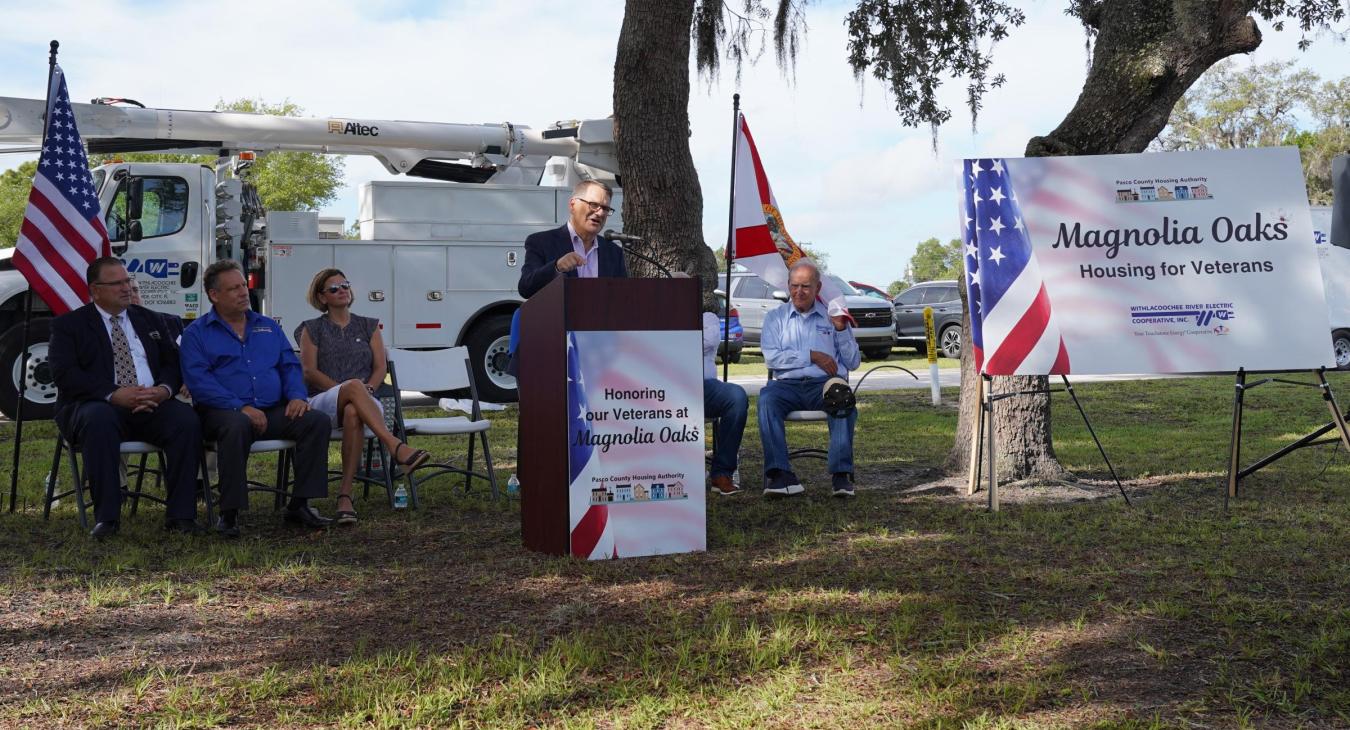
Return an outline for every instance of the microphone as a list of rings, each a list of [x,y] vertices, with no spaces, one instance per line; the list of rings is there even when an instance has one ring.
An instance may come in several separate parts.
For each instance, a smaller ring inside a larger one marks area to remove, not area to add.
[[[608,240],[631,244],[642,243],[643,239],[639,236],[626,234],[609,229],[604,231],[601,235]]]
[[[650,264],[667,278],[671,278],[670,270],[651,257],[624,246],[622,242],[642,242],[641,237],[616,233],[612,230],[607,230],[600,235],[612,242],[625,254],[632,257]]]

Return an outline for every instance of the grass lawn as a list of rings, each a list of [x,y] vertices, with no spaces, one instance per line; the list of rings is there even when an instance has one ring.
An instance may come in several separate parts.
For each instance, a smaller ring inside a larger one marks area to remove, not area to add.
[[[1303,450],[1248,480],[1241,498],[1225,513],[1218,482],[1226,457],[1231,378],[1079,385],[1078,392],[1136,504],[1130,509],[1117,498],[1048,502],[1010,499],[1033,489],[1004,489],[1005,510],[993,515],[948,487],[906,491],[935,481],[956,427],[954,406],[930,407],[927,392],[867,393],[862,400],[857,499],[844,502],[827,497],[818,461],[799,469],[809,488],[804,498],[767,502],[753,490],[729,499],[709,497],[707,553],[590,563],[531,554],[520,548],[518,504],[498,504],[446,477],[427,485],[423,510],[396,514],[377,498],[358,502],[359,526],[317,534],[292,531],[257,496],[239,542],[164,535],[160,508],[147,506],[108,543],[94,544],[79,528],[67,503],[45,523],[36,504],[51,455],[51,424],[27,427],[20,512],[0,515],[0,726],[843,727],[993,728],[1350,727],[1350,466],[1338,446]],[[1324,422],[1326,410],[1309,390],[1265,386],[1248,394],[1246,454],[1255,457]],[[1056,396],[1056,447],[1065,464],[1087,480],[1101,481],[1107,473],[1075,412]],[[493,414],[492,443],[504,478],[515,464],[515,415]],[[742,473],[756,474],[761,458],[752,414]],[[824,440],[824,427],[800,425],[791,430],[791,441]],[[1335,375],[1343,402],[1350,402],[1350,378]],[[446,444],[423,439],[417,445],[448,455]]]

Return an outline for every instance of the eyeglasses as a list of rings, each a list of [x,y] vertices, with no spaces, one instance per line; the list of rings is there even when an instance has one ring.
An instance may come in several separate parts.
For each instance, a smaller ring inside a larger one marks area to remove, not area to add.
[[[327,287],[323,290],[330,294],[335,294],[340,291],[350,290],[352,284],[345,282]]]
[[[94,285],[103,286],[111,286],[115,287],[128,286],[132,285],[132,280],[129,278],[107,282],[93,282]]]
[[[606,216],[613,214],[615,210],[614,208],[577,197],[573,199],[584,203],[588,206],[591,213],[602,212]]]

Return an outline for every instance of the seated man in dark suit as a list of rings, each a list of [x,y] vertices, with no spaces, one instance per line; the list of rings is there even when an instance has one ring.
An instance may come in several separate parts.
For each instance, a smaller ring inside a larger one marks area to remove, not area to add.
[[[118,532],[121,499],[119,445],[122,440],[144,440],[163,448],[167,459],[166,485],[169,493],[165,528],[191,534],[203,531],[195,521],[197,479],[201,441],[200,424],[191,407],[172,398],[181,385],[178,349],[156,313],[131,303],[131,281],[122,263],[114,257],[93,260],[85,273],[94,302],[53,319],[50,343],[50,363],[58,389],[56,422],[64,435],[79,445],[94,497],[96,524],[91,534],[100,540]]]
[[[623,251],[619,246],[601,237],[599,233],[612,213],[610,187],[598,181],[583,181],[574,188],[569,204],[569,221],[561,227],[529,235],[525,241],[526,255],[518,285],[521,296],[529,298],[558,276],[590,278],[601,277],[627,277]]]

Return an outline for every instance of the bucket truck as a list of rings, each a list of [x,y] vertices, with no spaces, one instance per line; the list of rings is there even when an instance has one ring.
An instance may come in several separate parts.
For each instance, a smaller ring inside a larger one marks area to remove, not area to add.
[[[292,118],[242,113],[148,109],[98,103],[72,104],[80,133],[92,154],[175,152],[215,155],[216,166],[116,162],[94,169],[93,176],[114,251],[136,277],[146,306],[192,320],[210,307],[199,274],[211,262],[229,257],[244,265],[257,309],[279,320],[288,332],[315,313],[304,301],[311,275],[334,265],[348,275],[358,293],[355,310],[382,321],[385,342],[391,347],[437,348],[464,345],[470,349],[476,379],[485,400],[515,400],[515,381],[505,370],[510,318],[520,302],[516,289],[526,235],[565,222],[571,187],[584,178],[617,183],[611,119],[572,120],[538,130],[511,123],[474,125],[345,118]],[[317,213],[264,211],[247,173],[255,155],[284,151],[373,156],[392,174],[420,178],[424,181],[375,181],[360,187],[359,240],[320,238]],[[25,418],[49,418],[54,410],[55,388],[45,355],[50,313],[35,297],[26,373],[21,369],[23,300],[28,284],[11,263],[12,248],[0,251],[0,411],[14,415],[20,377],[27,377]],[[44,100],[0,97],[0,146],[32,152],[41,144]]]

